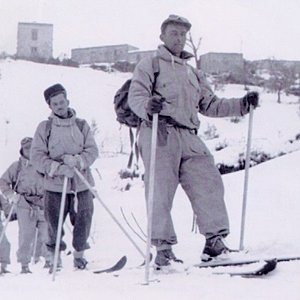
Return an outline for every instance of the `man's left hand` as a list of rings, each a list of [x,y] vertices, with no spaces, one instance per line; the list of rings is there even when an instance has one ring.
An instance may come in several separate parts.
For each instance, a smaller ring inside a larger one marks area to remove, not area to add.
[[[248,92],[243,98],[244,104],[246,105],[250,105],[248,106],[252,105],[255,109],[258,106],[259,102],[259,96],[258,92],[252,91],[254,92]]]
[[[63,159],[63,163],[71,168],[73,168],[77,166],[78,162],[78,161],[76,157],[72,155],[67,154],[65,155],[64,155]]]

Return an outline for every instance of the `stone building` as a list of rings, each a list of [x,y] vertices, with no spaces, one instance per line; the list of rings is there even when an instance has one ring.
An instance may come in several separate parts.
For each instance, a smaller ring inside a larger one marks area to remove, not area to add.
[[[133,51],[129,51],[128,54],[128,60],[130,63],[134,63],[134,64],[138,63],[141,59],[147,56],[154,56],[156,52],[156,50],[135,50]]]
[[[29,23],[22,23],[18,23],[17,42],[17,57],[20,58],[32,60],[42,59],[46,60],[52,58],[53,48],[53,24],[35,23],[37,22]]]
[[[276,69],[276,68],[280,69],[280,67],[284,67],[289,68],[294,70],[294,72],[300,74],[300,61],[284,60],[267,59],[264,59],[260,60],[256,60],[251,63],[258,69],[262,69],[270,71],[274,68]]]
[[[244,63],[243,55],[239,53],[217,53],[211,52],[200,56],[200,69],[209,74],[218,74],[226,72],[231,72],[236,74],[239,73],[243,73]]]
[[[133,50],[137,50],[139,48],[126,44],[122,44],[118,45],[112,45],[96,47],[82,48],[71,49],[71,59],[76,62],[80,64],[106,63],[114,63],[118,61],[128,61],[128,52]]]

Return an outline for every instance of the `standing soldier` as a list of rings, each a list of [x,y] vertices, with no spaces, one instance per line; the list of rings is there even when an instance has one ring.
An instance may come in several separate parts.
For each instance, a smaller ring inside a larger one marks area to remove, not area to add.
[[[20,156],[19,160],[12,163],[0,179],[0,189],[3,194],[11,203],[15,203],[17,206],[17,216],[19,227],[19,245],[17,253],[17,259],[20,264],[21,262],[21,273],[25,274],[30,273],[29,264],[31,260],[33,246],[37,229],[39,231],[43,245],[43,255],[46,260],[46,267],[49,263],[49,255],[46,248],[47,232],[47,226],[44,215],[43,184],[42,177],[35,169],[29,160],[30,152],[32,141],[32,137],[25,137],[21,142]]]
[[[98,149],[95,141],[89,126],[85,120],[77,118],[74,110],[69,107],[69,102],[65,88],[60,84],[56,84],[44,90],[44,97],[52,112],[48,120],[42,121],[38,126],[34,136],[31,154],[31,159],[37,170],[44,175],[45,201],[45,215],[48,225],[49,238],[47,245],[53,259],[55,250],[59,215],[62,193],[64,177],[68,178],[66,201],[63,221],[69,212],[73,227],[73,245],[74,267],[80,269],[85,269],[87,261],[84,257],[84,251],[89,248],[88,239],[91,226],[93,211],[93,195],[79,179],[74,170],[75,166],[82,173],[89,183],[93,185],[94,181],[91,174],[90,167],[98,156]],[[66,250],[66,244],[61,239],[59,249],[61,251]]]
[[[223,238],[229,234],[229,225],[227,213],[224,201],[224,188],[220,174],[214,163],[213,156],[197,134],[200,124],[198,113],[212,117],[242,116],[249,112],[250,105],[258,106],[258,96],[257,92],[251,92],[239,99],[219,99],[212,91],[202,73],[186,63],[193,55],[183,50],[186,42],[186,36],[191,27],[191,23],[185,18],[175,15],[171,15],[162,23],[160,38],[163,44],[158,47],[157,54],[159,65],[159,74],[156,80],[154,95],[152,91],[154,77],[151,57],[146,57],[139,62],[135,69],[129,93],[129,106],[142,120],[139,137],[139,147],[145,168],[145,177],[146,195],[148,195],[149,181],[152,115],[159,113],[158,130],[158,145],[156,150],[155,189],[153,208],[152,244],[156,246],[157,252],[155,263],[159,266],[168,266],[172,260],[178,261],[172,250],[172,245],[176,244],[177,240],[171,216],[171,209],[176,189],[179,183],[187,194],[197,219],[197,223],[200,233],[206,237],[206,243],[202,255],[202,260],[207,260],[225,253],[228,249],[224,243]]]

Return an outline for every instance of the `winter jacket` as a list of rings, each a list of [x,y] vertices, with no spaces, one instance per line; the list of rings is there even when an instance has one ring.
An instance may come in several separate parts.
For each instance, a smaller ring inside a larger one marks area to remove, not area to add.
[[[63,182],[63,176],[56,174],[59,167],[63,162],[63,156],[66,154],[76,155],[80,158],[81,172],[91,185],[94,185],[94,181],[89,167],[91,166],[98,156],[98,149],[89,126],[85,121],[82,129],[79,128],[75,120],[76,118],[75,110],[69,109],[70,118],[62,119],[53,114],[48,118],[53,120],[51,122],[50,135],[47,129],[47,123],[49,120],[42,121],[37,128],[33,140],[31,148],[31,157],[30,159],[37,170],[44,175],[44,186],[45,190],[55,192],[62,192]],[[67,193],[87,190],[86,185],[75,175],[72,180],[68,180]]]
[[[0,180],[0,189],[5,197],[8,198],[15,192],[21,196],[18,205],[19,207],[28,208],[36,206],[43,208],[43,195],[44,191],[43,186],[43,179],[41,175],[36,170],[32,164],[25,157],[21,156],[18,161],[13,162],[1,177]]]
[[[214,94],[206,80],[204,75],[198,70],[194,69],[186,62],[193,56],[184,50],[180,58],[172,55],[164,45],[159,46],[156,54],[159,59],[159,73],[154,90],[164,98],[163,108],[159,115],[170,117],[179,125],[192,129],[199,129],[200,123],[197,112],[210,117],[242,116],[247,113],[249,108],[244,106],[242,99],[220,99]],[[152,84],[154,78],[153,74],[152,59],[150,56],[142,59],[135,69],[129,93],[129,105],[134,112],[141,118],[145,120],[149,120],[148,116],[145,109],[147,103],[151,96]]]

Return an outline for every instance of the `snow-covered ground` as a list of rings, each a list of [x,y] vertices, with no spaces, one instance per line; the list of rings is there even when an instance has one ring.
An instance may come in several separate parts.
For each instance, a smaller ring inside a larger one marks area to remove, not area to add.
[[[73,271],[72,255],[67,255],[68,250],[72,250],[71,241],[70,226],[65,226],[68,248],[63,257],[63,270],[57,274],[55,282],[43,267],[42,262],[31,266],[33,274],[27,275],[19,275],[20,267],[16,261],[18,230],[16,221],[9,224],[7,235],[12,245],[10,270],[12,274],[0,277],[0,294],[2,299],[81,299],[172,299],[176,298],[185,299],[300,299],[300,261],[280,263],[275,271],[267,277],[256,279],[247,279],[213,274],[214,269],[190,269],[189,273],[162,275],[151,274],[151,279],[159,279],[160,282],[152,282],[147,286],[142,285],[144,278],[144,269],[134,268],[144,260],[101,206],[95,198],[95,212],[90,239],[91,249],[86,252],[90,270],[108,267],[126,253],[128,260],[125,269],[115,274],[94,275],[91,271]],[[126,165],[128,156],[113,154],[121,150],[121,144],[128,148],[128,131],[124,128],[120,130],[114,116],[112,101],[114,92],[130,74],[109,74],[84,68],[79,69],[30,63],[21,61],[0,61],[0,133],[0,174],[13,161],[17,159],[20,139],[25,136],[32,136],[38,123],[47,117],[50,112],[43,98],[43,90],[53,83],[60,82],[67,88],[72,107],[90,123],[95,122],[99,131],[96,138],[101,150],[105,151],[93,166],[93,173],[96,180],[96,187],[101,198],[144,252],[145,244],[128,227],[121,215],[121,206],[132,226],[140,233],[134,221],[133,215],[145,231],[146,225],[143,182],[139,179],[133,180],[131,189],[125,192],[120,190],[128,182],[120,179],[118,173]],[[299,142],[289,143],[299,131],[299,107],[294,97],[284,97],[282,104],[276,104],[276,94],[267,94],[261,91],[261,107],[254,113],[253,148],[260,149],[269,153],[294,152],[261,164],[250,169],[245,235],[245,246],[251,254],[261,257],[300,255],[300,236],[298,230],[300,226],[300,187],[299,183],[300,173],[299,163],[300,159]],[[184,260],[187,266],[198,262],[204,243],[204,238],[197,233],[191,232],[192,224],[192,213],[189,202],[181,188],[178,188],[173,207],[173,216],[179,242],[174,248],[176,255]],[[220,138],[207,141],[212,151],[218,142],[226,140],[228,147],[221,151],[214,152],[217,162],[228,161],[235,163],[237,154],[245,149],[248,121],[248,117],[244,118],[238,123],[233,123],[226,119],[210,119],[202,117],[202,135],[209,124],[214,124]],[[227,239],[229,245],[234,248],[238,248],[239,242],[244,171],[223,175],[226,192],[225,197],[231,224],[231,233]],[[241,96],[245,93],[241,86],[229,86],[218,95],[233,96]]]

